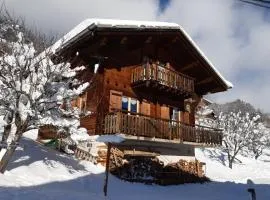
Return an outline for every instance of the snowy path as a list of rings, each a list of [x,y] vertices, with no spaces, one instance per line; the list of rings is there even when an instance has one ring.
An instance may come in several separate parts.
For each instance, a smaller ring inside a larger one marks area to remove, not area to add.
[[[48,200],[53,199],[77,200],[86,199],[97,200],[104,199],[102,191],[104,176],[104,168],[87,162],[79,162],[67,156],[44,147],[27,138],[23,138],[22,142],[25,147],[24,151],[19,147],[16,154],[5,175],[0,175],[0,199],[19,199],[23,200],[36,199],[44,199]],[[247,159],[245,162],[250,162],[248,167],[244,165],[236,165],[235,170],[231,170],[226,167],[219,161],[209,157],[209,152],[197,150],[196,154],[207,163],[207,174],[213,179],[217,181],[228,181],[226,182],[214,182],[206,184],[191,184],[175,186],[168,186],[166,187],[154,185],[146,185],[135,183],[134,184],[121,181],[111,176],[109,177],[108,199],[115,200],[130,199],[128,200],[149,199],[161,200],[168,199],[178,199],[200,200],[204,199],[211,200],[226,200],[230,199],[245,200],[249,199],[247,191],[246,177],[253,178],[257,178],[255,187],[258,199],[270,199],[270,161],[270,157],[263,157],[264,161],[253,162]]]

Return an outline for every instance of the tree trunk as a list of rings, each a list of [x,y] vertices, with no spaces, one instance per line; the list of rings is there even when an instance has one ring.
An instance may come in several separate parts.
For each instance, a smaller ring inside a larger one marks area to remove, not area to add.
[[[14,140],[13,139],[12,143],[1,149],[0,154],[3,154],[0,159],[0,173],[4,173],[8,165],[8,164],[12,157],[17,147],[17,145],[21,138],[23,131],[18,129],[15,135]]]
[[[4,173],[6,169],[8,164],[12,157],[16,149],[16,145],[11,145],[11,146],[6,148],[6,152],[5,153],[1,159],[0,164],[0,173]],[[1,151],[4,151],[4,148],[2,148]]]
[[[229,168],[232,169],[233,162],[230,158],[229,163]]]
[[[258,159],[260,155],[258,154],[255,155],[255,160],[257,160]]]
[[[9,124],[5,127],[4,134],[2,140],[2,142],[6,142],[7,143],[7,140],[12,131],[16,132],[15,133],[14,138],[12,138],[11,144],[6,144],[8,145],[6,147],[1,149],[0,156],[0,173],[4,173],[6,169],[8,164],[12,157],[21,138],[23,133],[24,133],[27,128],[30,118],[28,114],[25,119],[22,119],[19,110],[21,109],[17,109],[17,111],[15,112],[8,112],[5,117],[5,121]],[[17,108],[21,108],[20,107],[20,102],[24,103],[23,102],[22,96],[18,96],[16,100],[16,104]],[[13,130],[12,129],[13,124],[15,126]],[[25,106],[27,102],[24,102]]]
[[[11,129],[11,124],[9,124],[5,126],[4,131],[3,133],[1,142],[4,143],[6,143],[7,140]]]
[[[228,151],[227,153],[229,164],[229,168],[233,169],[232,168],[232,165],[233,159],[230,153]]]

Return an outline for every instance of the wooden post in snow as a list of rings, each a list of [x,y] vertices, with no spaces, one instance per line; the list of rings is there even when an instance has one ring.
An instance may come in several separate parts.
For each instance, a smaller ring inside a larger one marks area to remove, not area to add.
[[[249,188],[247,191],[250,193],[251,199],[252,200],[256,200],[256,193],[254,188]]]
[[[248,178],[247,183],[249,186],[250,187],[246,190],[250,193],[250,197],[252,197],[249,199],[254,200],[256,200],[256,194],[253,181],[249,179]]]
[[[111,146],[112,146],[110,142],[108,142],[107,153],[106,164],[105,179],[103,191],[104,191],[104,195],[107,196],[108,179],[109,174],[110,158],[111,150]]]

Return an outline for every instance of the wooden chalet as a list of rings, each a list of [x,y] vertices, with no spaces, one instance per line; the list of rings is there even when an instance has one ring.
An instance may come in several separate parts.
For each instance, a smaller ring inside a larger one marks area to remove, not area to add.
[[[222,132],[216,129],[195,125],[195,110],[202,97],[206,94],[226,91],[233,86],[225,80],[182,28],[178,25],[173,23],[115,20],[90,19],[81,23],[65,36],[61,44],[54,45],[56,57],[62,59],[73,59],[73,65],[84,65],[88,68],[81,76],[82,80],[90,82],[90,86],[84,95],[77,99],[74,105],[79,107],[83,111],[91,113],[81,117],[81,126],[87,128],[89,135],[114,134],[123,134],[127,139],[126,145],[133,145],[140,149],[144,147],[149,149],[149,145],[158,149],[175,146],[174,154],[194,156],[194,145],[220,145],[222,140]],[[188,149],[185,153],[184,149]]]

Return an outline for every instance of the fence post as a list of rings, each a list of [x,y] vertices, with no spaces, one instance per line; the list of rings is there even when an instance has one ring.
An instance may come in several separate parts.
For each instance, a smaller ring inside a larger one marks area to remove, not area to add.
[[[121,112],[117,112],[116,117],[116,133],[121,133],[121,123],[122,121],[121,116],[122,118],[122,113]]]
[[[107,151],[106,166],[105,177],[105,181],[103,191],[104,191],[104,195],[107,196],[108,181],[109,171],[110,160],[111,148],[111,144],[109,141]]]

